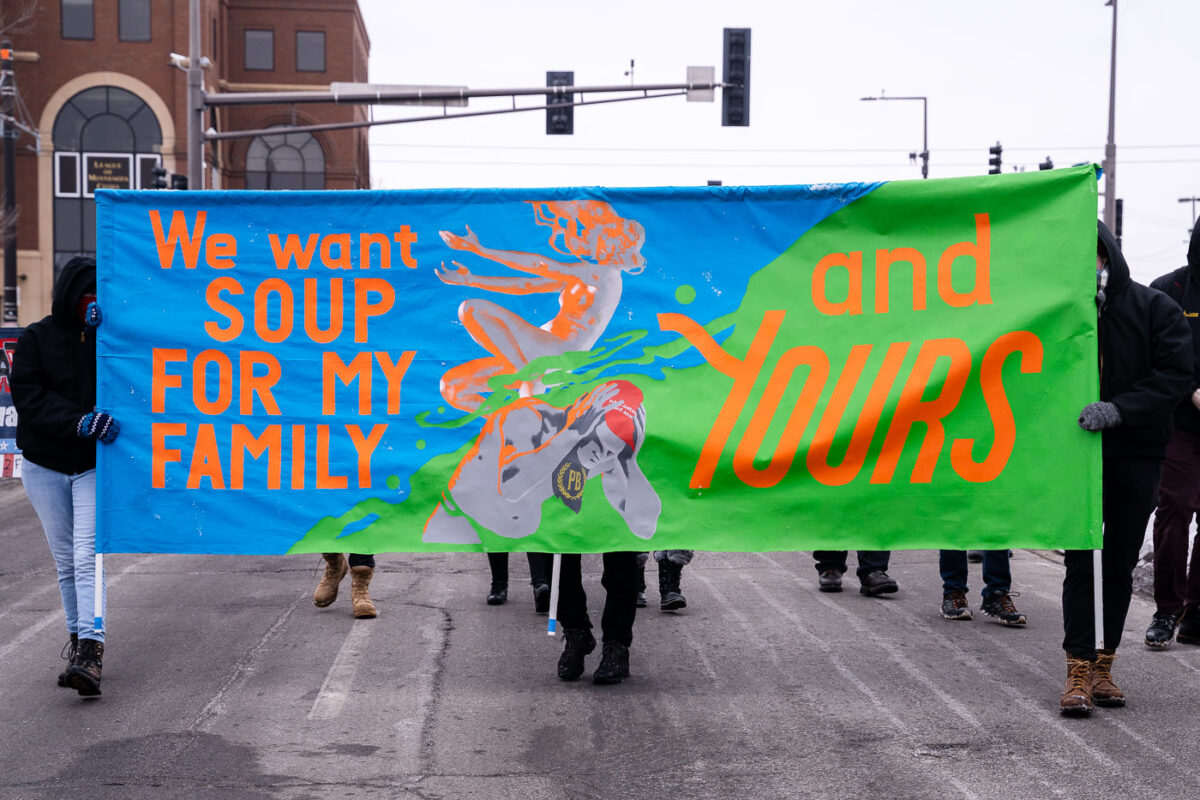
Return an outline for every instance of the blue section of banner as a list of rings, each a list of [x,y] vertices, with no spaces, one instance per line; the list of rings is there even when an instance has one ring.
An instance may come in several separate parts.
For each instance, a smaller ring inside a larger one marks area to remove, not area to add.
[[[439,454],[456,452],[475,437],[482,422],[445,400],[453,368],[487,357],[471,327],[498,315],[513,315],[537,328],[581,337],[593,377],[611,371],[656,373],[660,364],[644,354],[678,338],[655,322],[658,312],[685,309],[693,319],[715,321],[737,308],[752,273],[781,254],[815,224],[876,187],[865,183],[821,186],[618,189],[577,188],[387,192],[98,192],[98,298],[105,317],[98,334],[98,405],[120,420],[121,438],[99,451],[98,552],[285,553],[316,521],[370,497],[405,498],[413,472]],[[534,272],[558,261],[569,270],[606,261],[637,254],[637,266],[614,267],[616,306],[594,331],[582,330],[590,321],[567,313],[576,298],[543,288]],[[467,270],[477,280],[527,278],[527,292],[453,284]],[[671,361],[672,368],[700,363],[694,349]],[[542,265],[525,271],[508,265],[523,258]],[[367,370],[372,377],[370,393],[359,395]],[[348,377],[330,378],[331,363]],[[474,240],[491,255],[470,252]]]

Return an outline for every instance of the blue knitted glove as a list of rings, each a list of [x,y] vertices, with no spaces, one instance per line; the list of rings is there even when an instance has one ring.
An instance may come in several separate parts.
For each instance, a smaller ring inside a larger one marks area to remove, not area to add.
[[[1105,401],[1101,401],[1088,404],[1081,410],[1078,423],[1081,428],[1088,431],[1097,431],[1118,426],[1123,422],[1119,408],[1115,404]]]
[[[84,320],[85,324],[91,327],[97,327],[101,322],[103,317],[98,303],[93,301],[86,308],[84,316]]]
[[[95,411],[87,413],[81,417],[77,425],[77,435],[81,438],[96,440],[108,445],[117,438],[120,427],[118,422],[110,415],[104,412]]]

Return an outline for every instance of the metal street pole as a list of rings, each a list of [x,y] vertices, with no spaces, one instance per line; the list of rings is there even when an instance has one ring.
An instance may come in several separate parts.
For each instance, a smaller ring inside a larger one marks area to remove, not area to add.
[[[1115,88],[1117,41],[1117,15],[1118,5],[1117,0],[1109,0],[1106,4],[1112,7],[1112,33],[1110,67],[1110,92],[1108,122],[1108,132],[1103,169],[1105,174],[1105,191],[1104,220],[1107,227],[1113,231],[1116,220],[1116,199],[1115,176],[1116,168],[1115,121]]]
[[[928,148],[928,130],[927,97],[921,96],[887,97],[882,95],[878,97],[863,97],[859,99],[863,101],[920,100],[923,104],[923,148],[921,153],[919,154],[922,160],[922,179],[928,178],[929,153]]]
[[[16,91],[12,57],[11,42],[4,40],[0,45],[0,135],[2,139],[3,185],[3,211],[0,217],[0,236],[3,240],[4,274],[3,323],[16,324],[18,320],[17,257],[17,247],[15,217],[15,140],[18,133],[15,117],[15,107]]]
[[[200,45],[200,0],[189,0],[189,40],[187,78],[187,164],[188,188],[194,190],[204,189],[203,162],[203,119],[204,107]]]

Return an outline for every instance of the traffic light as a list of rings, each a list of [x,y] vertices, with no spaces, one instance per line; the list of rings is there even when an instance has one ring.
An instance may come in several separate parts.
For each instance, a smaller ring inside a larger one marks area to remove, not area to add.
[[[151,188],[156,189],[165,189],[168,187],[167,178],[167,171],[163,166],[159,165],[153,168],[153,179]]]
[[[568,135],[573,134],[573,93],[557,89],[546,94],[547,109],[546,122],[546,134],[551,135]],[[551,87],[565,87],[572,86],[574,82],[573,71],[547,71],[546,76],[546,86]],[[557,107],[548,107],[552,105],[557,105]]]
[[[989,148],[989,167],[988,174],[1000,174],[1002,170],[1001,163],[1002,147],[998,141],[997,144]]]
[[[722,88],[722,126],[749,126],[749,97],[751,41],[751,28],[725,28],[723,48],[723,82],[727,85]]]
[[[1054,166],[1051,157],[1047,156],[1046,160],[1038,164],[1039,170],[1050,170],[1054,168]]]

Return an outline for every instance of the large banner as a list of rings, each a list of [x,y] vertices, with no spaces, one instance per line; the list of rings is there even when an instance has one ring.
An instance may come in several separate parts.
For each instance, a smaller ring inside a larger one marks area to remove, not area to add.
[[[105,552],[237,553],[475,551],[591,552],[679,548],[719,551],[1100,546],[1100,438],[1077,428],[1078,410],[1098,394],[1094,261],[1097,180],[1091,167],[1028,174],[866,185],[625,189],[579,188],[381,192],[98,192],[99,405],[120,420],[121,436],[99,450],[98,549]]]

